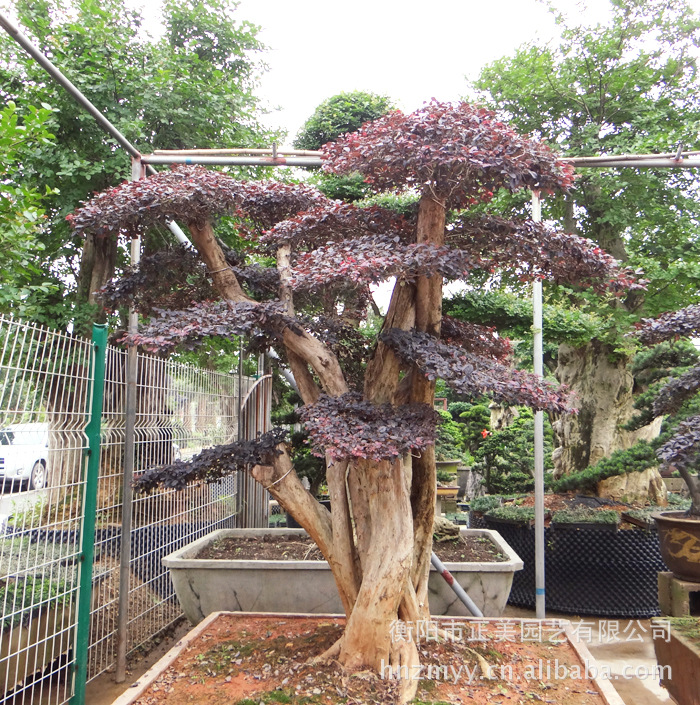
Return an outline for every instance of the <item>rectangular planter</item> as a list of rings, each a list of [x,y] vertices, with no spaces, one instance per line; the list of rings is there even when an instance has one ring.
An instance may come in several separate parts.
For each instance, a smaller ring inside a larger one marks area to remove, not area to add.
[[[567,688],[566,702],[573,705],[595,702],[604,705],[625,705],[623,700],[609,681],[597,675],[602,669],[591,655],[584,643],[578,641],[568,620],[525,620],[509,618],[502,619],[457,620],[463,624],[465,634],[470,632],[470,624],[491,623],[503,629],[504,633],[516,634],[521,632],[524,621],[530,626],[536,621],[544,628],[551,625],[556,628],[560,636],[566,642],[562,645],[573,652],[573,662],[578,663],[581,670],[591,674],[586,680],[568,682],[577,687]],[[210,641],[212,632],[216,632],[217,623],[231,616],[224,612],[214,612],[196,626],[148,671],[111,705],[132,705],[148,701],[150,693],[162,694],[164,688],[171,688],[174,680],[187,668],[194,654]],[[277,619],[289,623],[315,616],[321,621],[332,619],[334,615],[274,614]],[[447,629],[456,623],[448,618],[438,618],[438,622],[445,620],[441,626]],[[544,688],[551,676],[548,672],[545,677],[540,679],[539,687]],[[268,613],[244,615],[251,618],[270,618]]]
[[[206,545],[226,536],[305,535],[305,530],[271,529],[222,529],[211,533],[163,558],[163,564],[169,569],[178,599],[186,616],[194,625],[215,611],[244,611],[316,614],[321,613],[343,614],[343,609],[331,571],[326,561],[248,560],[216,560],[195,558]],[[522,569],[523,563],[496,531],[483,529],[461,529],[463,534],[489,537],[509,560],[501,562],[444,563],[446,567],[487,617],[500,616],[505,608],[515,571]],[[467,610],[441,576],[432,570],[429,581],[429,596],[431,615],[468,615]]]
[[[661,672],[661,685],[665,687],[674,701],[680,705],[700,705],[700,648],[691,641],[677,632],[671,627],[667,642],[662,628],[654,637],[654,647],[658,665],[664,668]],[[658,625],[665,620],[658,620]],[[670,678],[666,677],[669,673],[670,668]]]

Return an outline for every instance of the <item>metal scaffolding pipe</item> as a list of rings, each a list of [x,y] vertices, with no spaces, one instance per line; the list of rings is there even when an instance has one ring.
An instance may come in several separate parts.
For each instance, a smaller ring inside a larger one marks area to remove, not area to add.
[[[126,678],[126,662],[128,639],[128,613],[130,590],[132,547],[133,499],[133,483],[135,462],[136,436],[138,357],[137,346],[130,344],[127,351],[125,421],[124,469],[122,487],[122,514],[120,548],[119,583],[115,682],[122,683]],[[131,239],[131,267],[137,266],[140,260],[141,241],[139,236]],[[129,311],[128,331],[132,335],[138,333],[138,314],[132,305]],[[131,181],[146,177],[140,159],[135,158],[132,162]]]
[[[674,156],[669,158],[650,157],[638,158],[601,157],[599,158],[570,158],[563,160],[575,166],[594,168],[612,167],[625,168],[700,168],[700,158],[694,157],[676,160]]]
[[[431,563],[455,593],[460,600],[474,617],[481,618],[484,616],[482,612],[469,596],[464,589],[454,578],[434,552],[431,555]]]
[[[188,165],[223,166],[283,166],[306,167],[317,167],[322,165],[322,159],[315,157],[293,157],[289,158],[281,157],[239,157],[229,156],[167,155],[153,155],[143,155],[142,160],[144,164],[155,165],[184,164]]]
[[[279,148],[275,149],[267,148],[241,148],[199,149],[195,148],[193,149],[171,150],[154,150],[153,154],[159,156],[166,156],[170,155],[177,156],[197,155],[206,156],[224,156],[247,155],[259,156],[272,155],[307,156],[305,157],[320,157],[322,152],[318,150],[300,150]]]

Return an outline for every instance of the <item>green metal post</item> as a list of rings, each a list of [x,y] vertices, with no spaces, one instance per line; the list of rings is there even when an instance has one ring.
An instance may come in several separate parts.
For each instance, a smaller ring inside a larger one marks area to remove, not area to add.
[[[94,355],[92,369],[92,383],[90,416],[86,431],[88,440],[87,465],[83,503],[80,568],[76,634],[74,694],[71,699],[71,705],[84,705],[87,676],[88,652],[89,644],[95,532],[100,455],[101,429],[101,420],[103,403],[107,337],[107,326],[100,324],[94,324],[92,338]]]

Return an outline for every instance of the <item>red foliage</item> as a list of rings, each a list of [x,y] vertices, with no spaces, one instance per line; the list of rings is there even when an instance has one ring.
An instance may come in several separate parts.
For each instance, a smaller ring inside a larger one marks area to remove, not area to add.
[[[324,244],[363,236],[378,237],[399,237],[402,242],[411,242],[414,238],[415,226],[400,215],[378,206],[359,208],[350,204],[333,202],[325,206],[316,207],[279,223],[263,236],[260,241],[264,245],[273,247],[283,243],[288,243],[296,250],[313,248]]]
[[[610,290],[620,292],[643,287],[630,270],[620,269],[616,261],[592,241],[575,235],[555,231],[548,224],[529,221],[510,221],[496,216],[465,216],[452,223],[448,228],[446,239],[452,245],[468,251],[481,259],[481,266],[492,271],[499,269],[512,269],[525,281],[537,278],[550,280],[560,283],[572,283],[582,286],[592,286],[598,291]]]
[[[177,311],[159,310],[156,315],[140,333],[124,336],[124,342],[134,345],[138,345],[149,351],[166,351],[178,346],[188,349],[193,349],[205,338],[238,336],[267,338],[269,344],[278,336],[285,327],[298,328],[296,320],[285,315],[283,308],[279,302],[256,303],[220,301],[197,304],[186,310]]]
[[[638,337],[643,344],[649,345],[672,339],[700,334],[700,304],[695,304],[679,310],[665,313],[654,319],[643,319],[638,325]]]
[[[449,316],[443,316],[441,326],[441,337],[443,341],[462,348],[474,354],[498,361],[503,361],[507,359],[512,351],[509,340],[498,335],[495,328],[462,321]]]
[[[357,285],[363,283],[376,283],[398,275],[407,280],[413,280],[420,276],[439,274],[450,279],[465,279],[478,263],[466,252],[454,250],[446,246],[439,248],[429,244],[403,244],[398,236],[394,238],[384,237],[364,237],[330,244],[299,256],[293,269],[292,285],[296,290],[319,289],[336,283]]]
[[[536,375],[513,369],[475,354],[470,353],[458,347],[442,343],[426,333],[402,331],[394,328],[382,333],[379,338],[395,351],[398,356],[407,362],[414,363],[427,378],[433,380],[439,378],[458,393],[473,397],[477,397],[486,394],[505,404],[514,405],[527,405],[534,409],[560,413],[570,411],[562,388],[557,388]]]
[[[360,172],[376,191],[414,187],[445,199],[447,208],[466,207],[478,201],[489,201],[499,187],[514,190],[524,187],[550,192],[559,189],[566,189],[573,183],[573,168],[561,161],[546,145],[519,135],[510,127],[495,119],[494,112],[464,103],[455,105],[433,101],[408,116],[398,110],[365,125],[359,130],[323,147],[324,169],[336,173]]]
[[[131,235],[142,233],[149,227],[167,220],[178,220],[201,225],[205,221],[219,215],[236,215],[250,220],[260,227],[266,229],[298,212],[329,203],[328,199],[315,189],[301,184],[283,184],[279,182],[241,182],[221,172],[190,166],[175,166],[169,171],[161,172],[148,178],[126,183],[98,194],[66,218],[76,232],[85,234],[108,235],[123,231]]]
[[[317,402],[302,409],[299,414],[306,427],[316,454],[322,457],[327,453],[333,462],[348,458],[392,459],[403,455],[412,449],[419,450],[434,443],[439,416],[433,408],[425,404],[410,404],[394,407],[389,404],[377,405],[362,400],[361,395],[349,393],[338,397],[321,396]]]

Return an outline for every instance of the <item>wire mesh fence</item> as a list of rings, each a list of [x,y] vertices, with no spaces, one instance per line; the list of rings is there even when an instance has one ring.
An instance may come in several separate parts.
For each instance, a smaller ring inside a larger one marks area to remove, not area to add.
[[[83,498],[92,347],[89,341],[0,317],[0,478],[5,481],[0,499],[0,683],[1,703],[65,703],[72,698],[78,579]],[[215,528],[267,525],[267,493],[234,476],[211,485],[194,485],[181,492],[162,490],[123,505],[126,426],[127,353],[108,345],[104,388],[96,516],[85,519],[95,522],[95,549],[87,674],[89,680],[142,649],[181,615],[168,575],[161,566],[161,557]],[[204,448],[269,428],[270,381],[213,372],[139,353],[136,368],[136,413],[134,425],[134,474],[149,467],[191,457]],[[122,527],[127,512],[130,518],[126,547],[122,545]]]
[[[76,618],[83,468],[85,453],[92,349],[89,341],[0,317],[0,476],[3,482],[0,511],[3,532],[0,542],[0,609],[1,613],[0,684],[5,700],[12,697],[14,702],[63,703],[72,695],[68,674],[73,665],[72,648]]]

